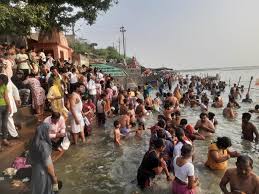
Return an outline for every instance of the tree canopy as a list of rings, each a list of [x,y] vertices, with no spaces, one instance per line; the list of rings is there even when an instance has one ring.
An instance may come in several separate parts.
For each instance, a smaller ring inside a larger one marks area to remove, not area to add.
[[[36,6],[28,5],[24,7],[16,6],[8,6],[2,3],[0,3],[0,34],[9,34],[22,35],[26,35],[30,33],[31,27],[46,28],[48,24],[47,23],[43,18],[44,18],[44,14],[42,14],[46,11],[46,7],[42,6]]]
[[[61,30],[66,26],[70,26],[80,19],[84,19],[89,25],[93,24],[97,18],[98,14],[105,12],[114,4],[119,2],[116,0],[22,0],[1,0],[0,7],[0,31],[2,32],[9,33],[26,34],[30,31],[31,27],[35,27],[43,29],[51,29],[53,26]],[[18,29],[23,28],[20,30]]]

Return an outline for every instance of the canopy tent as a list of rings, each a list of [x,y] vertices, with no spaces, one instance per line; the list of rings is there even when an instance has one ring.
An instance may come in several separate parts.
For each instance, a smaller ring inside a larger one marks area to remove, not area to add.
[[[117,67],[111,66],[113,65],[103,64],[91,64],[91,65],[94,69],[95,67],[101,70],[102,70],[102,72],[106,74],[110,74],[113,77],[123,77],[127,76],[127,73],[122,69]]]

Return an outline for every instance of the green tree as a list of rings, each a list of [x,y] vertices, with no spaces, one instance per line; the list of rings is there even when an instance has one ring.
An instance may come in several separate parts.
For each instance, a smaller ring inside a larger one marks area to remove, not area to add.
[[[30,21],[26,27],[43,27],[46,29],[56,27],[61,30],[66,26],[70,26],[80,19],[84,19],[89,25],[93,24],[97,18],[98,14],[102,12],[106,12],[113,4],[118,3],[118,0],[22,0],[1,0],[1,5],[5,8],[4,12],[0,12],[0,23],[3,23],[14,18],[13,16],[16,16],[17,11],[22,13],[19,20],[14,20],[13,23],[20,25],[21,20],[24,21],[28,21],[27,16],[23,14],[27,11],[35,20],[29,17],[29,22]],[[38,19],[47,24],[48,25],[42,25],[38,23]],[[38,10],[44,8],[44,12],[43,10],[39,16]]]
[[[75,41],[69,42],[69,46],[74,50],[74,52],[81,54],[89,53],[87,54],[89,54],[93,52],[94,48],[91,44],[89,44],[86,42],[82,42],[78,40],[73,40]]]
[[[69,45],[74,51],[75,52],[81,54],[85,54],[85,53],[89,54],[90,58],[92,56],[99,58],[107,60],[105,61],[115,60],[118,62],[122,62],[123,60],[123,56],[118,53],[116,49],[112,47],[102,48],[97,49],[94,47],[98,45],[95,43],[93,43],[83,42],[79,40],[75,40],[70,42],[69,41]]]
[[[27,35],[30,33],[31,27],[33,27],[46,28],[48,24],[47,23],[44,18],[44,12],[46,11],[46,7],[39,5],[38,6],[32,5],[27,5],[23,7],[18,5],[19,4],[11,6],[3,3],[0,3],[0,34],[8,34],[23,35]]]

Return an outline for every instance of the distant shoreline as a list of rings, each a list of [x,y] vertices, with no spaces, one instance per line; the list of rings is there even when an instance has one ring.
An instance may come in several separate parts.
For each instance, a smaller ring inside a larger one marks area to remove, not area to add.
[[[244,70],[250,69],[248,70],[253,69],[259,69],[259,65],[257,66],[243,66],[233,67],[229,67],[213,68],[206,68],[190,69],[176,70],[174,71],[181,72],[190,72],[205,71],[220,70],[227,71],[238,70],[242,70],[246,69]]]

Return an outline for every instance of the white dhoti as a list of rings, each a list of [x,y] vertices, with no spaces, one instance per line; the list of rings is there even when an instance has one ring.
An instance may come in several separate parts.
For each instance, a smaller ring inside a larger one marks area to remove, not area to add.
[[[18,133],[15,126],[13,118],[13,114],[11,114],[8,116],[7,127],[8,131],[11,136],[13,137],[17,137],[18,135]]]
[[[13,118],[14,113],[18,112],[17,111],[16,103],[15,100],[20,101],[19,91],[18,91],[17,87],[13,84],[11,80],[9,79],[7,86],[8,94],[9,99],[12,112],[9,114],[8,118],[7,127],[9,134],[13,137],[17,137],[18,135],[18,133],[15,126]]]

